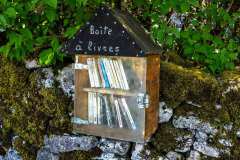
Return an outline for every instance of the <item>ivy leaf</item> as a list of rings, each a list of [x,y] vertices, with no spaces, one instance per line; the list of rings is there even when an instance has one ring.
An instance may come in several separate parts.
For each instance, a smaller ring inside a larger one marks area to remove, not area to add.
[[[55,9],[57,8],[57,4],[58,0],[44,0],[44,3],[51,7]]]
[[[10,18],[16,18],[16,10],[12,7],[9,8],[8,7],[4,13],[6,15]]]
[[[54,53],[52,49],[45,49],[47,50],[43,50],[40,54],[39,59],[40,64],[43,65],[47,65],[51,64],[54,58]]]

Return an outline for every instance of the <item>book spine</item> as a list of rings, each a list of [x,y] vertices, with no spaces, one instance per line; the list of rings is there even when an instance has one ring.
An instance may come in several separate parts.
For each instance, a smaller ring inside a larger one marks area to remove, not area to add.
[[[94,73],[95,87],[101,87],[100,76],[97,68],[98,68],[94,58],[92,60],[93,71]]]
[[[110,88],[116,88],[113,80],[111,69],[109,63],[109,61],[105,58],[103,58],[103,61],[105,69],[108,79],[110,83]]]
[[[92,124],[94,122],[93,117],[94,117],[93,114],[93,106],[92,101],[93,103],[93,98],[92,94],[94,94],[92,92],[88,92],[88,119],[90,124]]]
[[[109,102],[111,105],[112,120],[113,124],[114,127],[118,127],[118,122],[116,108],[114,102],[114,97],[115,96],[111,95],[109,97]]]
[[[126,122],[126,126],[128,127],[125,127],[131,129],[132,127],[132,126],[129,119],[126,111],[125,110],[121,101],[121,98],[118,98],[118,101],[120,108],[121,111],[123,116],[123,121]]]
[[[95,93],[93,93],[93,115],[94,119],[93,117],[94,121],[94,122],[92,123],[97,124],[97,119],[98,121],[97,114],[97,94]]]
[[[105,86],[106,88],[110,88],[111,87],[110,84],[107,73],[103,60],[101,58],[100,62],[100,66],[101,66],[102,73],[104,80]]]
[[[102,107],[100,95],[99,93],[97,96],[97,116],[98,120],[97,120],[99,125],[103,124],[102,123],[102,117],[101,112],[102,108],[101,110]]]
[[[117,78],[119,83],[119,87],[122,89],[125,89],[124,85],[124,81],[122,76],[120,68],[117,61],[115,59],[113,62],[114,67],[116,71]]]
[[[120,59],[118,59],[118,62],[121,73],[124,81],[123,84],[124,82],[124,87],[127,91],[128,90],[130,89],[128,84],[127,79],[123,66],[122,60]]]
[[[123,128],[123,124],[122,120],[121,113],[118,101],[116,98],[114,101],[116,109],[117,115],[117,117],[119,128]]]
[[[111,72],[112,78],[113,76],[113,81],[115,88],[121,88],[117,77],[117,71],[115,67],[114,68],[113,60],[111,59],[109,59],[109,64]]]
[[[88,72],[90,83],[90,85],[91,87],[95,87],[94,79],[93,75],[93,71],[91,58],[88,58],[87,60],[88,68]]]
[[[102,97],[104,98],[105,108],[106,106],[106,111],[107,123],[110,128],[114,127],[113,126],[112,120],[111,117],[110,108],[107,98],[107,96]]]
[[[128,106],[126,102],[126,99],[125,98],[121,98],[122,103],[125,111],[127,115],[131,125],[132,129],[135,130],[136,128],[136,126],[133,119]]]
[[[103,71],[101,66],[101,62],[99,58],[98,61],[98,63],[97,63],[100,77],[101,78],[102,86],[103,88],[107,88],[105,84],[106,83],[103,75]]]

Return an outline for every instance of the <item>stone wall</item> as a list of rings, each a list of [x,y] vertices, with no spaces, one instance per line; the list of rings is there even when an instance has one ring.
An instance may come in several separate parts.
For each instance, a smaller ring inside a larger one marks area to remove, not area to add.
[[[121,158],[126,159],[168,159],[172,160],[177,159],[224,159],[229,158],[236,159],[240,158],[240,150],[239,146],[240,140],[240,90],[240,73],[227,71],[220,77],[216,78],[196,68],[186,68],[172,63],[166,62],[161,62],[161,78],[159,127],[157,131],[149,141],[145,144],[137,144],[121,141],[117,141],[96,137],[81,135],[72,135],[71,128],[70,118],[72,114],[73,104],[72,98],[74,94],[73,74],[71,66],[67,66],[60,70],[49,68],[40,68],[35,61],[27,61],[26,65],[8,61],[4,58],[0,58],[0,117],[1,121],[0,138],[0,153],[3,159],[11,158],[20,159],[37,159],[41,160],[50,159],[88,159],[92,158],[105,159]]]

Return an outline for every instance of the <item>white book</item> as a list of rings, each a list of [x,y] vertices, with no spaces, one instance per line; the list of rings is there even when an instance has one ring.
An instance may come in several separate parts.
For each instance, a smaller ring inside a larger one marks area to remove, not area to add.
[[[128,106],[126,102],[126,99],[125,98],[121,98],[121,103],[122,101],[123,108],[125,111],[127,115],[131,125],[132,129],[135,130],[136,128],[136,126],[133,119]]]
[[[107,99],[107,96],[103,96],[105,107],[106,113],[107,123],[108,127],[112,128],[113,126],[113,124],[111,116],[109,103]]]
[[[125,89],[124,82],[124,80],[122,76],[120,68],[116,59],[115,61],[114,59],[113,64],[116,71],[117,78],[121,89]]]
[[[93,124],[94,122],[93,107],[93,95],[92,97],[93,93],[92,92],[88,92],[88,119],[90,124]]]
[[[98,94],[97,97],[97,116],[98,120],[97,120],[99,125],[103,124],[102,123],[101,120],[102,122],[101,108],[102,107],[100,94]]]
[[[109,59],[103,58],[103,61],[106,72],[110,85],[111,88],[116,88],[114,83],[113,78],[111,74],[111,70],[108,60]]]
[[[98,63],[97,64],[99,73],[101,80],[103,89],[104,88],[106,88],[105,82],[106,83],[104,78],[102,66],[101,68],[101,61],[102,60],[98,59]]]
[[[92,123],[97,124],[97,119],[98,121],[97,114],[97,93],[93,93],[93,115],[94,119],[93,117],[94,121],[94,122]]]
[[[116,108],[114,100],[114,96],[112,95],[110,95],[109,98],[109,102],[111,106],[111,112],[113,125],[114,127],[118,127],[119,126],[118,123],[117,115]]]
[[[111,71],[111,74],[113,78],[113,80],[115,87],[119,89],[120,88],[121,88],[117,75],[117,71],[113,63],[113,60],[111,59],[109,59],[109,63]]]
[[[97,63],[96,63],[94,58],[92,58],[92,62],[94,77],[93,75],[95,83],[95,87],[101,87],[101,82],[99,73],[97,67],[98,69]]]
[[[114,101],[116,109],[117,115],[118,124],[120,128],[123,128],[123,124],[122,120],[121,113],[118,101],[116,98]]]
[[[94,70],[93,72],[92,62],[91,58],[87,58],[88,69],[88,73],[90,82],[90,86],[93,87],[95,87],[94,76],[93,77],[94,73],[93,75]]]
[[[122,60],[120,59],[118,59],[118,63],[119,65],[120,71],[122,75],[124,83],[124,87],[127,91],[128,90],[130,89],[128,83],[127,79],[123,66]]]

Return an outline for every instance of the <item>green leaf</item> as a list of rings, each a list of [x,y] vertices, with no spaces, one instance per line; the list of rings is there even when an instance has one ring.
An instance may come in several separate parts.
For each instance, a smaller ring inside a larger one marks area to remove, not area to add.
[[[135,0],[133,1],[134,5],[137,5],[135,6],[140,7],[146,4],[146,1],[144,0]]]
[[[57,8],[57,4],[58,0],[44,0],[44,3],[51,7],[55,9]]]
[[[7,24],[7,21],[5,17],[3,17],[5,16],[0,14],[0,26],[4,26],[4,28]]]
[[[86,5],[88,0],[76,0],[76,1],[77,6],[81,6],[79,7],[84,6]]]
[[[230,62],[232,63],[226,63],[225,66],[226,69],[233,70],[235,66],[234,63]]]
[[[58,50],[60,46],[58,39],[55,37],[53,37],[51,42],[51,46],[52,46],[54,52],[58,52]]]
[[[45,49],[47,50],[43,50],[40,54],[39,59],[40,64],[44,65],[48,65],[52,63],[54,58],[54,53],[52,49]]]
[[[10,18],[16,18],[16,10],[12,7],[9,8],[8,7],[4,13],[6,15]]]
[[[20,32],[22,35],[25,41],[26,40],[32,40],[33,38],[32,32],[27,28],[23,29],[21,29]]]
[[[56,19],[57,15],[56,14],[56,10],[54,9],[47,9],[46,14],[47,19],[51,22],[52,22]]]
[[[64,33],[64,37],[69,38],[73,37],[75,35],[79,28],[79,26],[75,26],[77,27],[71,27],[67,28],[66,32]]]
[[[42,36],[44,37],[39,37],[35,39],[35,44],[38,46],[40,46],[46,43],[47,43],[48,39],[48,37],[46,36]]]

